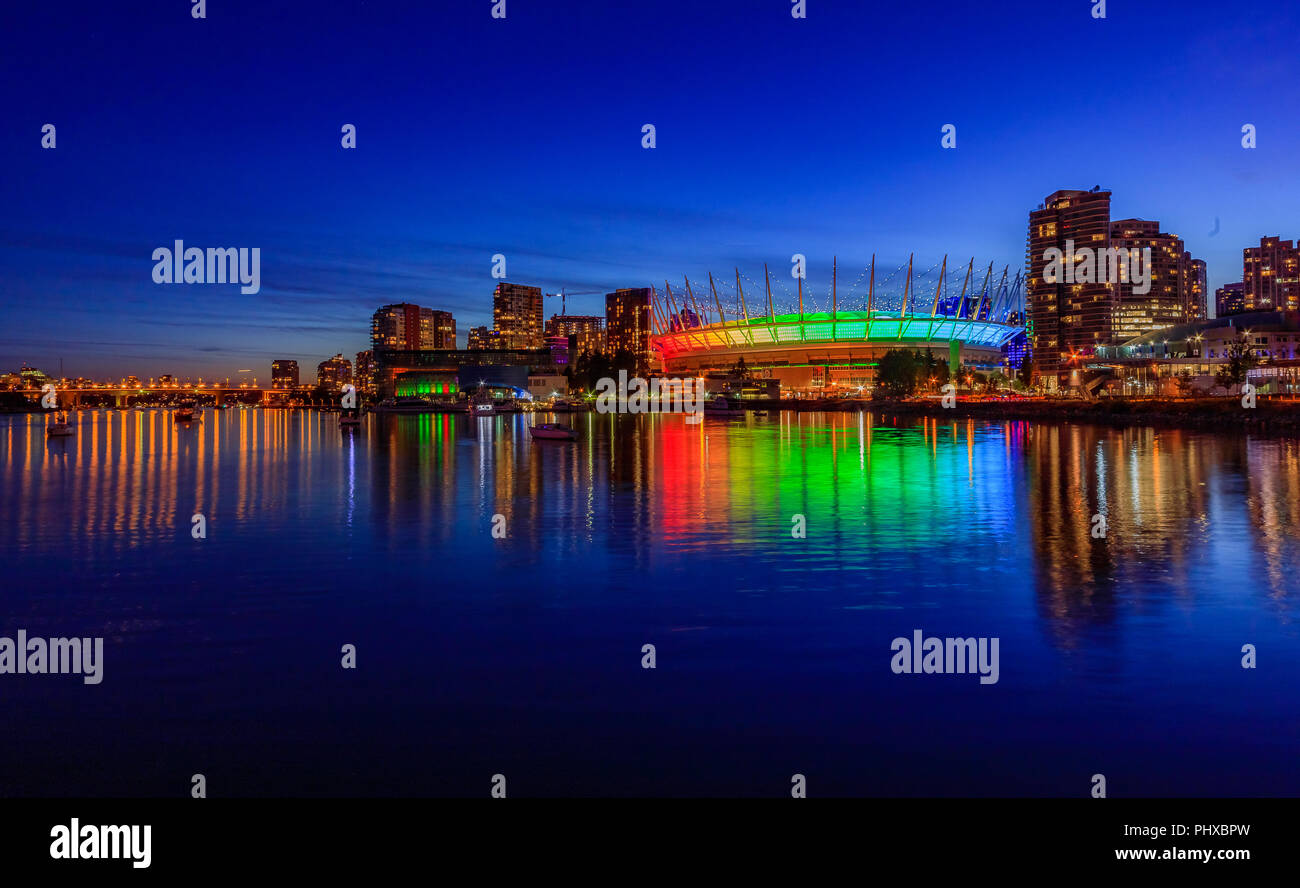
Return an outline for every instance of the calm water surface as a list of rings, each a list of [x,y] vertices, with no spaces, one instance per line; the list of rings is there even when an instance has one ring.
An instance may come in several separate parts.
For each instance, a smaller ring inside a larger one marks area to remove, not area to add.
[[[173,424],[169,411],[81,411],[75,438],[46,441],[43,417],[0,417],[0,523],[5,635],[104,637],[104,683],[88,687],[76,676],[0,675],[0,795],[188,795],[192,773],[206,774],[210,796],[487,795],[492,774],[506,774],[510,795],[788,795],[792,773],[806,774],[811,795],[1088,795],[1091,774],[1106,774],[1110,795],[1300,795],[1300,578],[1300,442],[1232,435],[1026,423],[948,423],[858,414],[783,414],[686,426],[682,417],[573,416],[578,443],[532,442],[525,417],[371,416],[360,430],[340,432],[334,414],[209,409],[191,429]],[[1000,682],[982,686],[974,675],[893,675],[890,641],[917,628],[929,635],[1000,638]],[[1245,643],[1257,645],[1259,668],[1240,668]],[[342,645],[357,646],[357,669],[340,668]],[[194,512],[207,516],[207,539],[190,537]],[[656,645],[657,669],[641,669],[642,645]],[[1106,539],[1092,538],[1093,514],[1107,516]],[[807,539],[792,538],[792,516],[806,516]],[[493,515],[504,515],[507,538],[492,538]]]

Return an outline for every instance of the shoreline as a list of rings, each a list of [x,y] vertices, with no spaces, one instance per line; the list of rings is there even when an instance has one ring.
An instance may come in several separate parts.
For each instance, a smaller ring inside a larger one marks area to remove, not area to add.
[[[1069,400],[969,400],[958,397],[954,406],[945,408],[938,399],[915,399],[744,400],[744,410],[842,413],[864,411],[893,416],[917,416],[943,420],[968,419],[991,422],[1030,421],[1108,425],[1118,427],[1146,426],[1207,430],[1300,435],[1300,400],[1276,400],[1260,397],[1255,408],[1243,408],[1237,398],[1196,399],[1183,401],[1153,400],[1077,401]],[[332,410],[318,405],[280,405],[256,409],[281,410]],[[37,409],[22,411],[0,411],[0,416],[42,415],[53,411]],[[109,409],[125,412],[131,408],[73,407],[69,412]],[[406,415],[403,411],[372,410],[377,415]],[[428,410],[430,414],[450,411]],[[167,406],[147,409],[168,410]],[[578,415],[591,411],[572,411]]]
[[[881,400],[866,402],[866,409],[889,414],[996,421],[1030,421],[1063,422],[1123,427],[1150,426],[1228,431],[1264,432],[1274,434],[1300,434],[1300,402],[1259,399],[1255,408],[1243,408],[1238,398],[1178,401],[1151,400],[1127,401],[965,401],[958,397],[955,407],[945,408],[937,401]]]

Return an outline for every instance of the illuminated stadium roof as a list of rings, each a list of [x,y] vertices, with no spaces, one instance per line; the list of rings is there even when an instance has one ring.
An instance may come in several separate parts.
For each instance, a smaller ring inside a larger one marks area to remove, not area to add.
[[[664,358],[669,359],[682,353],[722,349],[732,350],[809,343],[828,345],[898,345],[959,341],[965,345],[997,349],[1021,330],[1022,326],[986,320],[908,315],[902,317],[896,312],[838,312],[832,317],[831,313],[795,314],[732,321],[685,329],[655,336],[654,343]]]
[[[688,279],[684,293],[676,293],[666,283],[663,297],[654,292],[651,301],[651,347],[664,362],[698,366],[716,359],[784,363],[802,360],[820,363],[855,362],[876,357],[893,347],[955,348],[983,361],[1023,331],[1024,306],[1021,275],[1009,281],[1007,268],[995,284],[991,262],[980,283],[972,258],[965,269],[949,269],[946,257],[928,270],[915,274],[912,257],[892,273],[877,279],[875,257],[846,293],[837,288],[837,263],[833,264],[830,285],[825,294],[812,294],[798,276],[797,293],[787,293],[783,303],[798,310],[778,310],[766,268],[760,298],[746,300],[737,268],[734,290],[708,276],[708,297],[699,300]],[[865,292],[855,298],[854,292],[866,280]]]

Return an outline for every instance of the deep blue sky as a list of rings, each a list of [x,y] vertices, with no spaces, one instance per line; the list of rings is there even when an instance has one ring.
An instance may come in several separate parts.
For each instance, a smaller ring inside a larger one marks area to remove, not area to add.
[[[1054,189],[1100,186],[1113,190],[1113,216],[1158,219],[1208,262],[1211,288],[1241,278],[1241,249],[1265,235],[1300,236],[1300,119],[1295,98],[1300,13],[1282,4],[1109,0],[1107,20],[1092,20],[1089,1],[875,4],[808,0],[808,19],[792,20],[789,0],[509,1],[504,22],[490,18],[491,0],[327,3],[208,0],[206,20],[192,20],[188,0],[142,3],[8,4],[0,15],[0,371],[26,362],[71,375],[233,375],[242,367],[268,378],[273,357],[298,358],[309,378],[318,360],[367,347],[369,315],[378,304],[403,300],[454,311],[460,329],[491,322],[490,256],[506,254],[510,280],[579,292],[680,282],[682,275],[761,278],[764,260],[787,287],[791,253],[808,255],[812,290],[827,290],[831,255],[840,256],[842,298],[874,251],[890,270],[915,250],[922,269],[940,261],[1023,265],[1027,212]],[[234,286],[154,285],[152,250],[181,237],[190,246],[260,246],[263,291],[242,296]],[[574,296],[569,312],[603,312],[601,296]],[[342,124],[358,126],[358,148],[340,148]],[[42,124],[58,126],[57,149],[40,148]],[[1244,122],[1258,127],[1258,149],[1239,146]],[[940,148],[940,127],[957,125],[957,149]],[[657,126],[657,148],[640,148],[642,124]]]

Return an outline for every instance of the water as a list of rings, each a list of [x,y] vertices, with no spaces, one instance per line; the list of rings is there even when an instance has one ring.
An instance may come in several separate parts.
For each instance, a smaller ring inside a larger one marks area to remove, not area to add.
[[[359,431],[341,433],[332,414],[210,410],[191,428],[174,426],[168,411],[81,411],[75,438],[46,441],[41,417],[0,417],[0,552],[3,558],[3,635],[104,637],[104,682],[88,687],[77,676],[0,675],[0,795],[185,796],[200,772],[212,796],[487,795],[493,774],[505,774],[510,795],[788,795],[792,774],[806,774],[810,795],[1088,795],[1092,774],[1105,774],[1110,795],[1297,795],[1300,730],[1296,555],[1300,549],[1300,442],[1231,435],[1022,423],[945,423],[859,414],[779,414],[686,425],[682,417],[574,416],[579,442],[531,442],[528,417],[371,416]],[[1000,638],[1000,681],[985,685],[974,675],[895,675],[890,668],[892,639],[925,635]],[[1258,669],[1240,667],[1245,643],[1258,647]],[[341,668],[342,645],[356,645],[357,669]],[[207,539],[190,536],[195,511],[207,518]],[[657,669],[641,669],[644,644],[655,644]],[[1106,539],[1091,537],[1095,513],[1107,516]],[[792,538],[793,515],[806,516],[807,538]],[[506,539],[492,538],[493,515],[505,516]]]

